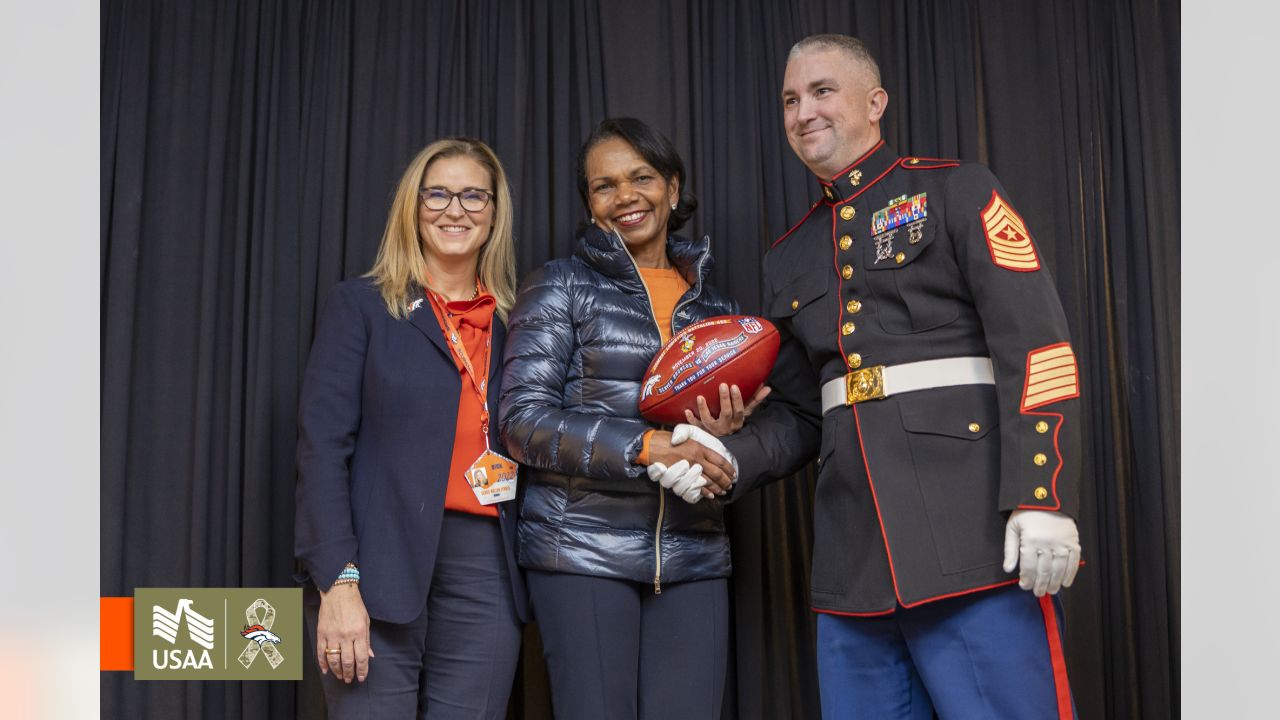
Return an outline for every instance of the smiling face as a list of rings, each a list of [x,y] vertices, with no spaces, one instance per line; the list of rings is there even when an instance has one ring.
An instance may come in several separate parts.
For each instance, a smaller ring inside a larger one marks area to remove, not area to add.
[[[847,53],[839,49],[814,49],[797,54],[787,64],[783,85],[784,125],[791,148],[810,170],[824,179],[832,177],[871,149],[880,139],[879,122],[887,105],[887,93],[877,85],[871,73]]]
[[[658,247],[665,253],[668,219],[679,196],[678,180],[665,178],[647,162],[627,141],[616,136],[599,142],[589,150],[585,160],[588,202],[594,223],[606,230],[617,230],[634,257]]]
[[[475,261],[488,238],[492,229],[495,205],[492,199],[478,212],[467,211],[462,207],[460,198],[454,196],[444,210],[429,210],[420,198],[417,205],[419,230],[424,256],[430,261],[445,264]],[[495,191],[489,173],[479,163],[467,156],[453,156],[436,159],[427,167],[420,188],[442,189],[454,193],[459,193],[465,190],[485,190],[492,195]]]

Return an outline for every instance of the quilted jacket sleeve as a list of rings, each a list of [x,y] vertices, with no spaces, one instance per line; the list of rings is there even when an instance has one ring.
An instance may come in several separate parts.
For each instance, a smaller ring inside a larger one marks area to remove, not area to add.
[[[512,457],[523,464],[565,474],[605,480],[640,476],[644,468],[634,463],[647,423],[638,419],[565,410],[565,390],[576,348],[574,293],[568,262],[556,260],[530,276],[522,287],[508,323],[503,386],[499,412],[502,438]]]

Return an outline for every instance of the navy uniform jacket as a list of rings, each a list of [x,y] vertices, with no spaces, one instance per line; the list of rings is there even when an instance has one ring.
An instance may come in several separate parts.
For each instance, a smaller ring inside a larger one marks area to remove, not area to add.
[[[819,453],[811,600],[816,611],[873,615],[1017,581],[1001,569],[1007,513],[1018,508],[1053,510],[1076,516],[1080,470],[1079,374],[1062,307],[1044,261],[996,178],[984,166],[951,160],[900,158],[883,142],[823,186],[824,198],[766,254],[765,310],[784,338],[770,384],[776,392],[740,433],[724,440],[743,470],[735,498],[763,480],[787,475]],[[990,356],[997,384],[969,384],[915,391],[841,407],[821,416],[819,385],[855,369],[962,356]]]
[[[361,595],[370,616],[386,622],[408,623],[421,614],[431,585],[456,428],[461,379],[440,324],[420,288],[414,298],[423,300],[405,321],[389,315],[373,279],[366,277],[342,282],[329,293],[321,312],[301,389],[296,503],[295,554],[303,567],[296,580],[328,590],[347,561],[359,564]],[[513,501],[497,505],[516,609],[522,620],[527,618],[525,587],[514,554],[516,514]],[[495,313],[492,325],[492,350],[487,393],[491,413],[495,414],[501,391],[501,365],[505,328]],[[490,445],[496,452],[504,452],[495,422],[490,422]]]

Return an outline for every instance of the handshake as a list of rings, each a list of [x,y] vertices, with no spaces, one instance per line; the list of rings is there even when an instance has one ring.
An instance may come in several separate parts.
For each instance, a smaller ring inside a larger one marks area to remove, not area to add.
[[[723,482],[718,484],[708,480],[702,464],[683,458],[669,465],[656,461],[646,466],[649,477],[690,504],[697,503],[706,492],[708,496],[727,493]],[[738,470],[737,461],[718,438],[703,429],[687,424],[679,424],[671,433],[670,443],[673,447],[690,440],[719,455],[731,466],[732,474],[725,473],[723,468],[717,467],[714,471],[708,466],[708,474],[727,477],[728,487],[736,481]],[[705,489],[710,484],[712,488]]]

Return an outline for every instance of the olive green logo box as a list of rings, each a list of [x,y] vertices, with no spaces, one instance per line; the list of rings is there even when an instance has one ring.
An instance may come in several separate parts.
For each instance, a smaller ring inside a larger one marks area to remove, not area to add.
[[[300,588],[136,588],[134,596],[134,678],[141,680],[301,680],[304,646],[302,631],[302,593]]]

